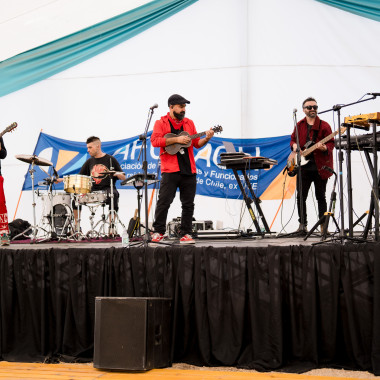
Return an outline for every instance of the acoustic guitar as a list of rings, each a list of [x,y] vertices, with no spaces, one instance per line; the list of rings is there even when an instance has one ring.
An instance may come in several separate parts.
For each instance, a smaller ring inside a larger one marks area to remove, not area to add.
[[[304,166],[311,160],[306,158],[317,149],[317,145],[313,142],[308,142],[304,147],[301,153],[301,159],[300,166]],[[292,177],[296,175],[298,171],[297,160],[297,153],[293,151],[288,157],[287,162],[287,166],[286,168],[290,177]],[[318,142],[323,144],[331,139],[337,135],[340,131],[335,131]],[[341,135],[346,131],[347,127],[340,127]]]
[[[173,155],[177,154],[182,148],[187,148],[191,145],[191,141],[187,144],[183,144],[177,143],[166,146],[165,149],[166,153]],[[192,140],[199,137],[206,135],[206,131],[192,135],[185,131],[182,131],[181,133],[177,135],[172,133],[169,133],[164,136],[165,138],[169,138],[181,136],[189,136]],[[211,129],[215,132],[213,133],[218,133],[222,131],[224,129],[219,125],[214,127]]]

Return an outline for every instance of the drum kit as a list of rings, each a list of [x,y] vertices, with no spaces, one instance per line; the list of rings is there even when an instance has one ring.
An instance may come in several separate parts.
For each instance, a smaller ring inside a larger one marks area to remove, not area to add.
[[[109,237],[113,237],[117,236],[117,224],[120,224],[124,230],[125,226],[121,221],[114,207],[113,176],[119,172],[112,170],[107,170],[101,173],[102,178],[109,175],[111,184],[109,193],[102,191],[92,191],[92,185],[93,181],[92,177],[78,174],[63,176],[64,192],[57,192],[53,191],[53,184],[58,180],[58,174],[55,169],[52,162],[35,155],[15,155],[16,158],[31,165],[29,171],[32,183],[33,203],[33,224],[27,230],[12,239],[16,239],[22,235],[26,237],[32,232],[32,242],[37,242],[37,234],[38,236],[38,242],[49,240],[78,240]],[[80,226],[81,218],[81,209],[82,205],[88,207],[91,214],[89,218],[91,229],[84,235]],[[38,183],[38,186],[47,186],[47,192],[42,193],[39,188],[35,191],[34,175],[35,171],[34,166],[38,166],[49,176],[43,181]],[[36,194],[42,201],[42,215],[40,225],[37,225],[36,218]],[[100,220],[95,222],[96,209],[102,206],[102,214]],[[49,175],[42,167],[44,166],[53,167],[54,175]],[[108,198],[110,198],[110,205],[108,213],[105,212],[105,208]]]

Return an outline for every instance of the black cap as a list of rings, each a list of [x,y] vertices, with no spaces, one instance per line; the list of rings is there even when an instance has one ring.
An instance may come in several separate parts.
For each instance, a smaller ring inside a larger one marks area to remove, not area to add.
[[[168,106],[172,105],[185,104],[190,104],[190,101],[189,101],[180,95],[176,94],[174,94],[170,96],[168,100]]]

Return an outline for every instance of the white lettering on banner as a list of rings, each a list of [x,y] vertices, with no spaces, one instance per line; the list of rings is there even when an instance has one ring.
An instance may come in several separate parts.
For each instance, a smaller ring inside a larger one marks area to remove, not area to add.
[[[260,147],[256,147],[256,156],[260,157],[261,156],[260,151]]]
[[[137,149],[141,149],[141,145],[137,146],[138,142],[139,144],[140,142],[139,140],[135,140],[133,143],[131,151],[131,159],[134,160],[135,158],[135,153]]]
[[[124,170],[133,170],[140,169],[142,168],[142,164],[139,162],[137,163],[132,163],[134,164],[126,163],[121,164],[121,168]]]
[[[223,145],[219,146],[215,149],[213,156],[213,162],[216,166],[218,164],[218,160],[217,162],[219,152],[221,149],[225,149]]]
[[[211,170],[210,175],[210,177],[217,178],[217,179],[232,180],[236,179],[234,173],[232,172],[218,172],[214,170]],[[257,181],[258,176],[257,175],[249,174],[247,172],[247,177],[248,177],[250,181]],[[239,176],[239,178],[243,181],[244,181],[244,177],[241,173]]]
[[[206,146],[200,150],[199,150],[194,159],[196,163],[199,160],[197,159],[202,159],[206,161],[207,163],[207,167],[210,167],[210,158],[212,150],[212,146],[210,144],[206,144]]]
[[[128,144],[125,146],[120,148],[113,153],[113,156],[115,156],[119,154],[123,154],[124,152],[123,159],[124,160],[126,160],[128,158],[129,150],[130,145]]]
[[[197,176],[196,182],[198,182],[196,183],[202,185],[204,181],[203,180],[202,178]]]
[[[207,186],[211,186],[218,187],[222,189],[225,187],[225,184],[222,182],[212,180],[209,178],[207,178],[205,182],[205,183]]]
[[[0,214],[0,223],[8,223],[8,218],[7,214]]]

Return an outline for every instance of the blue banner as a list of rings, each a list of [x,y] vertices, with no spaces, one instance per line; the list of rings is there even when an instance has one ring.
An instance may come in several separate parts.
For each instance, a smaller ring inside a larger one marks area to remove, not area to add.
[[[282,175],[289,152],[290,135],[277,137],[256,139],[231,139],[215,137],[201,149],[194,149],[197,171],[197,194],[211,197],[236,199],[241,197],[241,192],[232,170],[219,166],[220,153],[226,152],[222,141],[232,142],[237,151],[242,151],[253,156],[263,156],[277,160],[278,164],[266,170],[251,170],[247,173],[257,198],[272,184],[277,177]],[[87,151],[86,143],[61,139],[41,132],[35,148],[34,154],[39,157],[52,162],[60,177],[73,174],[78,174],[85,161],[90,157]],[[127,177],[143,172],[142,167],[143,153],[138,159],[143,142],[136,136],[130,138],[116,141],[102,142],[102,151],[114,156],[120,164]],[[148,173],[156,174],[160,180],[159,159],[159,148],[153,148],[150,143],[151,132],[149,132],[147,140],[147,153]],[[53,175],[53,167],[43,166],[35,166],[34,181],[35,188],[49,175]],[[29,166],[22,190],[32,190],[32,183]],[[117,180],[117,189],[134,189],[132,185],[128,186],[121,186]],[[63,190],[63,183],[55,185],[55,190]]]

